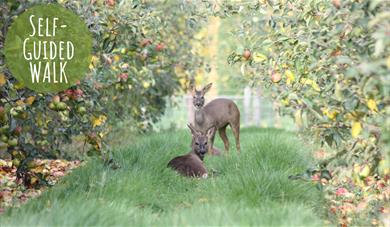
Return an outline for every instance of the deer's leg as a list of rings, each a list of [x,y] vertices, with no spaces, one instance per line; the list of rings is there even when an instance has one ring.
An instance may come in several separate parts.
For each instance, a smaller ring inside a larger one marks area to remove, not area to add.
[[[222,139],[224,144],[225,150],[227,153],[229,150],[229,143],[228,138],[226,134],[226,131],[227,125],[223,127],[218,129],[219,134],[221,138]]]
[[[214,130],[214,132],[210,138],[209,148],[209,152],[210,151],[212,155],[218,155],[218,152],[215,152],[214,148],[213,148],[215,136],[216,132]]]
[[[236,144],[237,152],[240,152],[240,124],[238,123],[236,124],[231,124],[233,135],[234,135]]]

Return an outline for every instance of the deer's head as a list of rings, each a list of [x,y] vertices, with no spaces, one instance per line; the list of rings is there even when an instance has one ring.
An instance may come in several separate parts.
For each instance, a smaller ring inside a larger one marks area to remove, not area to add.
[[[205,87],[198,91],[195,87],[194,85],[191,90],[192,90],[193,100],[193,105],[198,109],[203,107],[205,103],[205,99],[204,96],[210,89],[212,85],[212,83],[210,83],[205,86]]]
[[[215,126],[212,127],[208,129],[206,134],[204,134],[198,131],[190,124],[188,124],[189,129],[190,128],[192,135],[192,152],[194,152],[202,161],[209,148],[208,143],[209,139],[211,136],[215,131]]]

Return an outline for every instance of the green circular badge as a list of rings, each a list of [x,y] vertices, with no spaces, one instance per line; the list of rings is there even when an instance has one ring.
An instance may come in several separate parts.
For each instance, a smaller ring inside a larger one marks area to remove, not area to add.
[[[76,15],[72,12],[58,5],[52,4],[46,5],[37,5],[28,9],[15,19],[8,31],[5,42],[5,52],[6,64],[16,79],[27,87],[38,92],[58,92],[66,89],[73,85],[86,74],[91,60],[92,42],[92,38],[90,33],[84,22]]]

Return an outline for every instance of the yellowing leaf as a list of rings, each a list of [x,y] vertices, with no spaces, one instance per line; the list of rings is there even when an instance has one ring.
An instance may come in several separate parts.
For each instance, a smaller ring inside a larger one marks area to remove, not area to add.
[[[179,81],[181,85],[181,87],[185,87],[185,86],[187,82],[188,81],[184,78],[180,78]]]
[[[356,117],[353,112],[351,113],[346,113],[344,116],[345,119],[347,120],[351,120],[352,121],[356,119]]]
[[[295,81],[295,77],[294,73],[289,70],[286,70],[285,73],[285,77],[286,75],[287,79],[286,83],[289,85],[293,82]]]
[[[31,169],[32,172],[37,173],[43,173],[43,172],[45,169],[45,165],[40,165],[36,167]]]
[[[0,86],[2,86],[6,83],[6,79],[4,74],[1,73],[0,76]]]
[[[323,114],[327,116],[329,119],[333,120],[337,117],[338,113],[337,111],[333,110],[326,109],[322,109]]]
[[[259,62],[257,63],[265,61],[267,58],[266,56],[260,53],[255,53],[253,57],[254,62]]]
[[[367,101],[367,105],[370,110],[374,112],[378,112],[378,108],[375,100],[374,99],[370,99]]]
[[[120,55],[115,55],[113,58],[114,61],[117,62],[121,59]]]
[[[26,104],[21,100],[17,100],[16,102],[17,106],[23,106]]]
[[[94,127],[99,126],[103,124],[104,124],[107,118],[105,115],[101,115],[97,117],[92,117],[92,126]]]
[[[314,90],[318,92],[322,90],[320,89],[319,85],[315,82],[311,85]]]
[[[25,103],[29,105],[33,105],[31,104],[35,101],[35,97],[33,96],[28,96],[30,97],[26,98]]]
[[[286,99],[282,99],[281,102],[282,105],[287,106],[289,105],[289,101],[288,98],[284,98]]]
[[[99,57],[95,55],[94,54],[91,58],[91,64],[92,62],[95,66],[99,61]]]
[[[12,161],[8,161],[1,159],[0,160],[0,167],[12,167]]]
[[[337,117],[338,113],[337,111],[332,110],[331,112],[330,110],[327,116],[331,119],[333,120]]]
[[[21,82],[16,82],[18,83],[14,84],[14,88],[19,90],[20,89],[24,88],[25,87],[23,83]]]
[[[38,183],[38,178],[34,177],[33,176],[30,180],[31,185],[34,185],[37,181]]]
[[[98,137],[103,138],[105,135],[105,133],[101,132],[97,134],[100,136]]]
[[[320,88],[316,82],[310,79],[308,79],[304,78],[300,80],[300,84],[301,82],[302,84],[311,86],[314,90],[319,92],[320,90]]]
[[[90,61],[89,69],[93,69],[95,67],[99,64],[99,59],[100,61],[99,57],[98,57],[95,55],[94,54],[91,58],[91,63]]]
[[[358,137],[362,130],[362,126],[360,122],[355,121],[352,123],[351,134],[353,138],[354,138]]]
[[[314,81],[310,79],[304,78],[303,77],[300,81],[301,84],[307,85],[311,85]]]

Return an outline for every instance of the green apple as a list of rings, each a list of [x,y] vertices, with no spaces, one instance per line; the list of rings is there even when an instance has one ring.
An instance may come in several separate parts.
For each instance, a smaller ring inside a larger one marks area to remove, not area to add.
[[[13,138],[8,140],[8,145],[11,146],[17,146],[18,144],[18,139],[17,138]]]
[[[367,178],[365,177],[369,176],[370,172],[370,167],[369,165],[365,165],[360,169],[359,176],[362,178]]]

